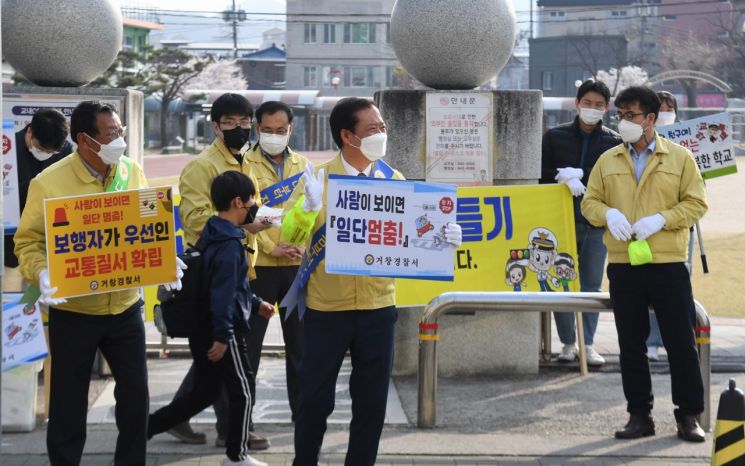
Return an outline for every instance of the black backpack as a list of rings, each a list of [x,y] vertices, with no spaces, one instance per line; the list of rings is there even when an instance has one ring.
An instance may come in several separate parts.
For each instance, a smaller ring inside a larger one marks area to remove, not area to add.
[[[203,277],[204,261],[204,251],[191,247],[177,256],[188,266],[181,280],[182,290],[166,290],[163,285],[159,285],[157,294],[160,304],[155,306],[154,313],[154,319],[156,326],[161,333],[170,337],[191,337],[204,325],[204,318],[209,297],[208,280]]]

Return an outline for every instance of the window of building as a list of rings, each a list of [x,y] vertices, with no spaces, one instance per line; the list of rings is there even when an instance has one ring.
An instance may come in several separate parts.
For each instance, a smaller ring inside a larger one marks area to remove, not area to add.
[[[312,24],[306,23],[304,26],[304,43],[317,43],[317,24]]]
[[[386,23],[385,25],[386,43],[390,44],[391,42],[391,38],[390,23]]]
[[[675,15],[664,15],[663,18],[664,21],[675,21],[677,18],[677,16]]]
[[[553,72],[551,71],[543,71],[541,75],[542,85],[542,90],[552,90],[553,86]]]
[[[305,87],[309,87],[316,88],[318,87],[318,80],[317,71],[318,71],[316,66],[304,66],[304,78],[303,82]]]
[[[621,11],[612,11],[611,13],[612,17],[627,17],[628,13],[627,11],[623,10]]]
[[[324,29],[323,38],[323,43],[336,43],[336,24],[332,23],[328,23],[323,25],[323,31]]]
[[[125,36],[123,40],[123,48],[128,49],[132,49],[134,45],[134,41],[133,37],[129,36]]]
[[[551,18],[565,18],[566,14],[566,12],[562,11],[551,11],[549,15],[550,15]]]
[[[375,23],[346,23],[344,26],[344,43],[351,43],[360,44],[375,43]]]
[[[353,66],[349,68],[350,70],[350,87],[368,87],[368,72],[367,67],[363,66]]]

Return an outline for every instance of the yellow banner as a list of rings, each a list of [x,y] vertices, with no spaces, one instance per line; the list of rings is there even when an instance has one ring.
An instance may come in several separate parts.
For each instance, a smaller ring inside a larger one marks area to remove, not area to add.
[[[451,282],[396,279],[397,306],[426,305],[430,300],[442,293],[450,291],[579,291],[575,227],[572,196],[565,185],[545,185],[477,187],[458,187],[457,220],[463,231],[463,244],[456,254],[455,280]]]
[[[52,287],[59,287],[55,297],[70,297],[110,292],[175,281],[176,268],[175,261],[176,254],[174,217],[171,187],[157,187],[137,190],[49,199],[44,201],[46,229],[47,257]]]

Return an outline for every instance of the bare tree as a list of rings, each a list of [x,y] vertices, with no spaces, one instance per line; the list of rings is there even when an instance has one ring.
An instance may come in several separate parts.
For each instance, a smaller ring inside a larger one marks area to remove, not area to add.
[[[731,52],[721,45],[704,40],[696,36],[692,30],[684,39],[669,39],[664,42],[662,53],[662,66],[664,71],[683,70],[695,70],[715,75],[719,74],[719,62]],[[685,79],[678,79],[686,94],[689,107],[695,107],[698,84],[697,80]],[[739,64],[739,73],[742,74],[742,60]],[[744,55],[740,60],[745,59]],[[745,52],[745,46],[742,51]]]

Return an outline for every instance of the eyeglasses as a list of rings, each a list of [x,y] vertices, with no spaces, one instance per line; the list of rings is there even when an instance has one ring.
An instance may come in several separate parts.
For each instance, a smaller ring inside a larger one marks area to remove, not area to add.
[[[643,115],[645,115],[645,113],[638,113],[628,112],[626,113],[618,112],[612,117],[619,122],[623,120],[630,121],[631,121],[638,116]]]
[[[252,124],[250,120],[242,120],[238,121],[230,120],[228,121],[219,122],[219,126],[223,129],[230,130],[234,129],[237,127],[247,130],[252,128]]]
[[[127,134],[128,134],[126,125],[120,129],[118,130],[114,130],[108,133],[102,134],[101,133],[100,137],[104,137],[108,139],[109,141],[113,141],[118,138],[126,138]],[[97,139],[93,138],[91,138],[97,141],[95,142],[99,142]]]

